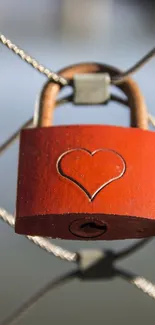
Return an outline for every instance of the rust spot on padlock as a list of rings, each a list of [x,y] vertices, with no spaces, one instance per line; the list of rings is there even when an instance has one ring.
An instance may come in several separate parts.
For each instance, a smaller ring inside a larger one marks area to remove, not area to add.
[[[103,222],[105,221],[101,221],[94,218],[85,217],[85,218],[78,219],[72,222],[69,228],[70,232],[74,235],[78,237],[80,237],[84,239],[92,239],[100,236],[104,234],[107,230],[107,225]]]

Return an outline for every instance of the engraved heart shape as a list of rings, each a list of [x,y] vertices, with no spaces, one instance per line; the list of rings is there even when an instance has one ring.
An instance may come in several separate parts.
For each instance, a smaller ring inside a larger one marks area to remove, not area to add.
[[[85,193],[89,200],[89,201],[93,201],[97,194],[104,188],[109,184],[117,180],[123,176],[125,172],[126,168],[125,161],[121,155],[115,151],[110,149],[98,149],[92,152],[87,149],[83,148],[78,148],[74,149],[71,149],[61,154],[57,161],[56,166],[58,173],[63,177],[71,181],[77,186]]]

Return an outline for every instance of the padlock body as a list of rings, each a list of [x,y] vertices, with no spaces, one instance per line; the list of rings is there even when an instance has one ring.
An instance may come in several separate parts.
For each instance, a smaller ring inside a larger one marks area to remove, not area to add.
[[[20,145],[18,179],[15,232],[35,236],[48,236],[53,238],[91,240],[105,240],[146,237],[155,235],[155,156],[154,152],[155,142],[155,133],[134,128],[97,125],[75,125],[71,126],[55,126],[43,128],[26,129],[21,132]]]

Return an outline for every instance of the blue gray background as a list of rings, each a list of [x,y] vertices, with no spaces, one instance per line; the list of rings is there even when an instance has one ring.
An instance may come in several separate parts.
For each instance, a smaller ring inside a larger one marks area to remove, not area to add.
[[[112,64],[124,69],[129,67],[155,45],[155,5],[152,1],[77,0],[43,0],[24,1],[16,0],[0,1],[0,28],[2,33],[26,50],[44,64],[55,71],[60,68],[73,63],[85,61],[97,61]],[[75,279],[52,291],[41,300],[19,323],[24,325],[29,323],[46,324],[98,324],[153,324],[155,320],[155,302],[132,286],[119,278],[108,281],[102,279],[82,282]],[[75,268],[73,264],[68,264],[48,255],[30,243],[23,237],[14,234],[13,230],[0,221],[0,321],[13,312],[18,306],[49,281],[57,276]],[[46,79],[0,44],[0,144],[27,119],[33,114],[35,100],[37,95]],[[117,104],[112,103],[107,106],[78,109],[69,104],[64,108],[59,108],[55,113],[55,124],[98,123],[115,124],[129,126],[129,113],[127,109]],[[18,141],[0,158],[0,180],[1,184],[0,199],[0,205],[14,214],[15,206],[18,154]],[[141,250],[119,263],[119,265],[144,276],[155,282],[154,239]],[[152,61],[134,76],[146,98],[147,105],[150,113],[155,113],[155,61]],[[73,242],[56,240],[55,243],[72,250],[78,250],[83,247],[92,248],[121,249],[135,241],[91,242]]]

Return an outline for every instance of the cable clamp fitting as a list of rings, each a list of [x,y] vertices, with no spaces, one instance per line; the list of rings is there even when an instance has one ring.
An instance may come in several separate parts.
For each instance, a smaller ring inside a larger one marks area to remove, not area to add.
[[[109,74],[107,73],[89,73],[87,74],[75,74],[73,81],[74,89],[74,94],[73,96],[74,104],[95,104],[102,104],[108,101],[110,97],[110,87],[111,79]]]

